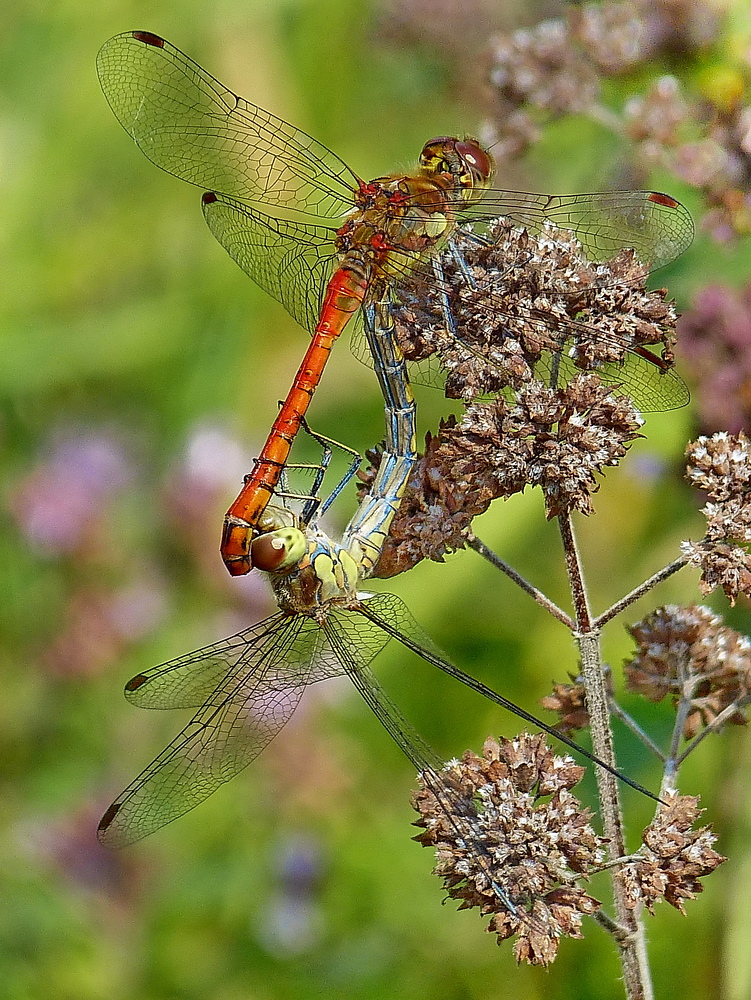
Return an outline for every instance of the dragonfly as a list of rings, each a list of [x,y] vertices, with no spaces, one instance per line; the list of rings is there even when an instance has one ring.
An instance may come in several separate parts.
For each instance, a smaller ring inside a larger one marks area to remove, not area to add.
[[[522,924],[529,919],[498,882],[497,866],[478,830],[476,819],[457,804],[461,790],[453,788],[439,757],[408,722],[371,671],[371,664],[392,639],[461,683],[560,740],[597,764],[599,759],[447,660],[418,625],[403,602],[392,594],[366,592],[359,588],[368,567],[358,564],[359,542],[349,549],[331,539],[318,525],[318,513],[330,503],[294,495],[306,501],[306,514],[297,514],[288,502],[293,493],[278,491],[264,518],[267,530],[252,541],[254,565],[268,574],[280,610],[235,635],[136,675],[126,684],[125,695],[133,705],[153,709],[195,708],[195,714],[182,731],[110,805],[99,822],[98,837],[105,846],[119,848],[142,839],[195,807],[251,763],[280,732],[295,712],[306,686],[345,674],[385,729],[408,758],[435,797],[446,819],[472,851],[500,904]],[[635,788],[656,798],[639,784],[602,764]],[[385,488],[383,505],[388,509],[390,489]],[[327,449],[330,439],[315,437]],[[374,546],[382,536],[377,526]]]
[[[164,170],[203,189],[202,209],[210,230],[239,266],[312,334],[311,342],[254,467],[225,517],[221,548],[224,562],[232,576],[250,571],[252,539],[264,530],[261,521],[337,337],[368,303],[391,303],[415,285],[436,287],[442,302],[448,302],[438,257],[460,228],[479,233],[501,217],[539,233],[549,224],[573,233],[592,260],[605,260],[625,248],[633,249],[644,266],[653,270],[675,259],[694,238],[690,214],[674,197],[652,190],[569,195],[536,194],[493,189],[494,161],[475,137],[438,136],[424,144],[416,171],[363,180],[342,159],[313,137],[234,93],[165,39],[149,31],[130,31],[115,36],[103,44],[97,58],[98,80],[117,119],[147,157]],[[617,379],[641,408],[668,409],[688,401],[687,388],[665,360],[641,348]]]

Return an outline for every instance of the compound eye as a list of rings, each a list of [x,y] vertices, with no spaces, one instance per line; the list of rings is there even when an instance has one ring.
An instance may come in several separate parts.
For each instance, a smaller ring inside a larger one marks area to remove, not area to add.
[[[456,150],[472,173],[485,180],[489,179],[494,171],[493,161],[488,153],[474,140],[468,139],[456,142]]]
[[[254,567],[264,572],[272,572],[277,569],[286,557],[285,544],[283,539],[267,534],[255,538],[251,544],[251,560]]]
[[[448,146],[452,146],[457,140],[451,137],[442,136],[431,139],[424,144],[423,151],[423,155],[435,155],[435,151],[429,152],[432,150],[444,149]]]
[[[251,542],[250,555],[253,566],[259,570],[272,573],[284,569],[290,569],[303,558],[306,548],[305,536],[296,528],[285,528],[258,536]]]

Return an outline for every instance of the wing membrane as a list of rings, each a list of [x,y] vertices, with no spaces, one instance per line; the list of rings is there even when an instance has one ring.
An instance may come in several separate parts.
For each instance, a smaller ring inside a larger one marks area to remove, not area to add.
[[[311,331],[316,327],[325,287],[336,265],[337,258],[333,242],[333,231],[325,227],[271,217],[223,195],[211,193],[203,197],[203,211],[211,232],[238,265],[262,288],[280,302],[300,325]]]
[[[212,704],[218,703],[213,697],[224,680],[238,670],[247,671],[256,654],[262,655],[263,647],[276,633],[286,616],[279,612],[230,637],[156,666],[132,678],[125,687],[127,700],[141,708],[163,710],[202,707],[212,699]]]
[[[694,234],[693,222],[687,209],[673,198],[655,191],[622,191],[587,193],[560,196],[490,189],[478,203],[462,211],[462,215],[467,221],[488,222],[503,216],[539,235],[546,222],[574,233],[591,260],[606,261],[622,249],[633,249],[641,262],[652,270],[665,265],[681,255],[691,244]]]
[[[352,207],[352,192],[358,185],[358,179],[341,159],[312,137],[233,93],[170,43],[146,32],[126,32],[107,40],[97,56],[97,70],[102,89],[116,117],[144,154],[162,169],[193,184],[252,202],[259,202],[283,210],[333,220]]]
[[[109,807],[99,826],[99,838],[107,846],[123,846],[146,836],[198,805],[218,788],[253,761],[286,724],[296,708],[306,684],[344,670],[326,648],[325,635],[310,618],[280,614],[230,640],[226,649],[221,642],[149,672],[137,686],[138,704],[154,703],[163,706],[170,701],[169,688],[176,686],[175,702],[185,703],[219,676],[219,663],[231,664],[189,724]],[[208,671],[206,685],[195,676],[203,663]],[[237,640],[252,633],[242,652],[237,656]],[[152,684],[156,698],[150,699],[146,693]]]

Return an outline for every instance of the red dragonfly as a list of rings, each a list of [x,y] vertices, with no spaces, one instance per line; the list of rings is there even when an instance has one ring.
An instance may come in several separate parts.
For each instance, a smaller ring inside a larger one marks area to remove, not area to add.
[[[115,115],[146,156],[169,173],[205,189],[201,205],[212,233],[244,271],[275,298],[314,336],[260,455],[225,518],[221,552],[230,574],[239,576],[253,568],[249,550],[254,536],[264,530],[263,516],[335,340],[365,302],[389,302],[411,283],[441,284],[437,256],[463,223],[472,222],[473,232],[501,216],[538,233],[546,222],[573,232],[591,259],[604,260],[629,247],[650,270],[668,263],[684,251],[694,237],[690,213],[674,198],[657,192],[631,191],[565,196],[504,191],[490,188],[495,166],[489,153],[473,138],[440,137],[425,143],[415,173],[389,175],[366,182],[316,139],[233,93],[170,43],[149,31],[133,31],[114,36],[103,45],[96,60],[100,84]],[[685,386],[663,360],[643,350],[630,374],[621,380],[639,406],[655,402],[658,409],[682,405],[689,398]],[[641,382],[638,371],[655,365],[662,377],[649,374]],[[653,401],[652,390],[639,387],[660,382]]]

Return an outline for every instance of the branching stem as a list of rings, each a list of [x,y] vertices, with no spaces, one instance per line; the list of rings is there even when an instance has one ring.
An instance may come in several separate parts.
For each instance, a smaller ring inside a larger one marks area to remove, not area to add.
[[[500,570],[554,617],[572,631],[575,626],[574,621],[547,596],[523,577],[506,562],[470,531],[467,534],[467,542],[470,547],[488,561],[496,568]]]
[[[610,765],[616,767],[612,731],[610,724],[609,702],[602,663],[599,628],[593,626],[584,578],[570,517],[563,514],[558,517],[577,623],[574,637],[579,649],[594,753]],[[612,881],[617,923],[626,932],[618,936],[627,1000],[652,1000],[653,994],[643,926],[632,909],[627,906],[625,887],[618,873],[614,871]],[[597,768],[596,774],[602,821],[610,858],[615,861],[626,854],[624,826],[616,779],[602,768]]]
[[[594,620],[593,626],[599,628],[611,620],[659,584],[687,565],[687,559],[682,557],[672,562],[616,602]]]

